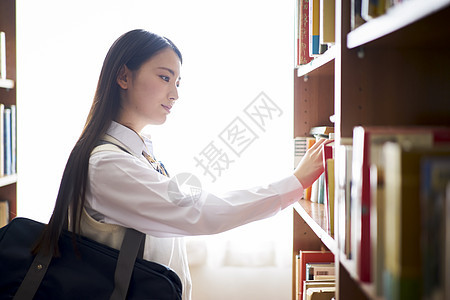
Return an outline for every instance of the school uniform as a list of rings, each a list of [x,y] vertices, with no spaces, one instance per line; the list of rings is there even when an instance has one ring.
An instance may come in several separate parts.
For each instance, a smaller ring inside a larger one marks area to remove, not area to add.
[[[177,273],[183,283],[183,300],[191,300],[191,282],[183,237],[193,235],[202,235],[219,233],[253,221],[269,217],[300,199],[303,189],[296,177],[292,175],[271,184],[246,190],[233,191],[220,196],[203,190],[195,197],[191,195],[181,196],[180,192],[170,193],[177,189],[176,182],[158,172],[145,156],[153,156],[153,148],[151,140],[141,136],[132,130],[116,122],[112,122],[106,136],[127,151],[113,150],[94,151],[89,160],[88,182],[86,193],[85,215],[81,225],[83,234],[101,241],[103,240],[95,226],[101,224],[112,224],[111,230],[121,231],[121,226],[133,228],[146,234],[144,258],[170,267]],[[119,249],[118,241],[102,241]]]

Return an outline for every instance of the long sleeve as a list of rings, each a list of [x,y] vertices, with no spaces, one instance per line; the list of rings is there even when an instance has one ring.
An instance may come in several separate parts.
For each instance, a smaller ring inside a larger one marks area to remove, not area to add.
[[[272,216],[300,198],[304,189],[293,175],[268,185],[245,190],[232,191],[220,196],[204,191],[194,198],[189,194],[184,195],[184,199],[175,199],[169,195],[169,191],[178,190],[176,181],[161,175],[155,171],[146,163],[124,152],[102,151],[91,156],[89,170],[89,182],[87,194],[87,209],[94,212],[92,217],[108,223],[131,227],[157,237],[167,237],[210,234],[221,232],[257,220]]]

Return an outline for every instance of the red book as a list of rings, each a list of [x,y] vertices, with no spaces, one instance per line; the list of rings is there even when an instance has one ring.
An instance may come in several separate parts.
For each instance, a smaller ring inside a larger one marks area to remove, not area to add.
[[[328,262],[333,263],[335,262],[333,253],[328,251],[300,251],[299,256],[300,254],[299,265],[300,263],[299,270],[299,276],[298,280],[299,280],[298,284],[299,288],[299,299],[303,299],[303,283],[306,279],[306,264],[311,263],[323,263]]]
[[[299,28],[298,32],[299,36],[298,43],[298,52],[299,50],[298,59],[298,64],[303,65],[308,63],[314,58],[309,55],[309,41],[310,37],[309,30],[309,0],[299,0]]]
[[[330,229],[333,228],[332,224],[330,223],[334,218],[330,215],[332,212],[330,205],[334,205],[330,203],[329,194],[329,186],[330,188],[329,180],[334,180],[334,178],[328,178],[328,165],[327,160],[329,159],[333,159],[334,157],[333,150],[334,152],[334,142],[330,143],[322,146],[323,150],[323,157],[324,171],[324,187],[325,193],[324,197],[325,199],[324,201],[326,218],[328,225],[328,230],[331,235],[335,233]]]

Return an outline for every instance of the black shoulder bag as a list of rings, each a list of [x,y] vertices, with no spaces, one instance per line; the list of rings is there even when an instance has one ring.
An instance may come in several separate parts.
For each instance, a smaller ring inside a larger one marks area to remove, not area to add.
[[[180,300],[182,296],[182,284],[176,273],[168,267],[138,257],[138,252],[142,252],[145,234],[132,229],[127,229],[122,244],[120,251],[79,235],[76,240],[77,249],[74,249],[72,233],[66,230],[62,232],[59,238],[60,256],[46,255],[40,252],[36,256],[32,255],[31,250],[46,224],[23,218],[15,218],[7,225],[0,229],[0,299],[13,299],[17,300],[34,299],[56,300],[65,299],[93,299],[98,300],[105,299],[129,299]]]

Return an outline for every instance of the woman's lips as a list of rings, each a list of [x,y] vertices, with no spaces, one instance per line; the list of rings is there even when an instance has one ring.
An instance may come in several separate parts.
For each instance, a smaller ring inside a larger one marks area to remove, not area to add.
[[[170,113],[170,111],[172,107],[173,106],[161,104],[162,107],[169,113]]]

